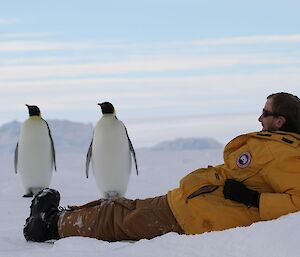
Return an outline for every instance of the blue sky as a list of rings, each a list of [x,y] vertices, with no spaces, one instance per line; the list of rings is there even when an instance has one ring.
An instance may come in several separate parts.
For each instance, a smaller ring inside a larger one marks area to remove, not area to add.
[[[142,1],[90,1],[19,1],[1,1],[0,18],[0,91],[1,97],[0,124],[12,120],[23,120],[27,117],[26,103],[39,105],[45,118],[52,119],[65,119],[88,122],[96,122],[100,115],[100,111],[96,104],[103,101],[111,101],[116,107],[118,116],[123,120],[135,122],[159,119],[183,119],[211,115],[229,115],[258,114],[261,110],[268,94],[279,91],[287,91],[300,96],[300,1],[191,1],[187,0],[183,1]]]

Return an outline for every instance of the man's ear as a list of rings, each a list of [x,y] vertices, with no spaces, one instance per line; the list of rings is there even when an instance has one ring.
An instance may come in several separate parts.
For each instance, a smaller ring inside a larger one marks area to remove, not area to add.
[[[286,118],[283,116],[278,116],[276,122],[276,126],[277,124],[278,129],[282,128],[283,126],[286,122]]]

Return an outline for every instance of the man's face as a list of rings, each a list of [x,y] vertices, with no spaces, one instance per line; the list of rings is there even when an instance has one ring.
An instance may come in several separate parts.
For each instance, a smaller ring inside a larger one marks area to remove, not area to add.
[[[283,117],[281,116],[275,116],[273,115],[272,102],[272,98],[269,99],[268,98],[263,109],[263,112],[258,119],[260,123],[261,122],[263,131],[274,131],[279,130],[282,126],[283,125],[282,120]]]

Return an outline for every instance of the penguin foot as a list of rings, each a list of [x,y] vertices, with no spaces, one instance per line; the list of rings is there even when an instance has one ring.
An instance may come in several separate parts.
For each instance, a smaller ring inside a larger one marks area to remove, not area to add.
[[[112,199],[120,197],[119,196],[119,192],[115,191],[107,191],[105,194],[105,198]]]
[[[33,193],[31,191],[30,193],[25,194],[21,197],[27,198],[29,198],[33,197]]]
[[[41,191],[45,188],[41,187],[32,187],[31,190],[34,196],[35,195],[39,193],[41,192],[39,191]]]

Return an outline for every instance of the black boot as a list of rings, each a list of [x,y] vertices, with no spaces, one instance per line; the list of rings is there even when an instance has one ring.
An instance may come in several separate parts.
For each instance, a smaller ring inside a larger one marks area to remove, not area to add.
[[[27,241],[32,241],[41,242],[46,241],[52,239],[59,239],[57,224],[60,213],[58,208],[60,199],[60,195],[59,192],[53,189],[46,188],[42,190],[34,196],[30,208],[30,216],[26,220],[23,231],[24,236]]]

